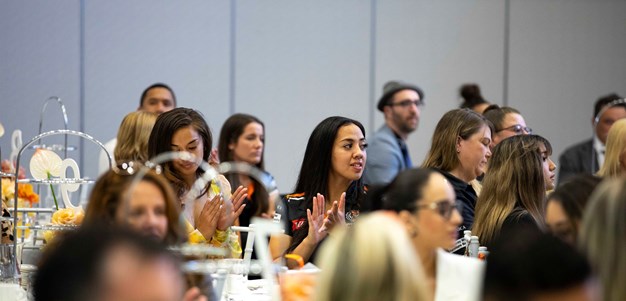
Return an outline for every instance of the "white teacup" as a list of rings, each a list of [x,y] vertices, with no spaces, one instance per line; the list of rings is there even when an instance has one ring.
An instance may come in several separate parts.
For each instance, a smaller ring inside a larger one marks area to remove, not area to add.
[[[27,301],[27,294],[18,284],[6,283],[0,283],[0,300],[5,301]]]

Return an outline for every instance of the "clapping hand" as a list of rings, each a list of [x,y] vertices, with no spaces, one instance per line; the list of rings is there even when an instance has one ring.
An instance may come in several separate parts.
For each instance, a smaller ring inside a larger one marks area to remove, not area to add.
[[[340,197],[339,201],[334,201],[332,205],[331,209],[326,212],[326,217],[324,220],[323,227],[319,230],[329,232],[333,229],[335,225],[339,224],[340,225],[345,225],[345,199],[346,195],[344,191]],[[323,195],[322,198],[323,200]]]
[[[247,189],[242,186],[239,186],[232,195],[230,200],[224,202],[221,215],[218,222],[217,229],[223,231],[227,230],[228,227],[232,226],[235,220],[240,216],[243,211],[245,207],[244,201],[247,197]]]
[[[216,195],[213,199],[205,203],[196,221],[196,227],[205,238],[209,238],[212,237],[217,227],[221,214],[222,210],[220,210],[224,202],[220,195]]]
[[[323,195],[319,194],[313,197],[313,212],[307,208],[307,215],[309,226],[308,233],[308,237],[311,241],[311,242],[316,244],[323,239],[327,235],[327,231],[323,230],[324,222],[324,215],[325,201]]]

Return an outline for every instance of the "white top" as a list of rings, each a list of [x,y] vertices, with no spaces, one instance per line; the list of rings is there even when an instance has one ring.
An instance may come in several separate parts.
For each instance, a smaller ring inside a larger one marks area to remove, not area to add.
[[[605,157],[605,147],[606,147],[599,139],[596,135],[594,135],[593,140],[593,147],[596,152],[598,164],[597,169],[601,168],[603,166]]]
[[[481,299],[483,279],[485,267],[485,262],[477,259],[449,253],[439,248],[437,255],[435,301],[477,301]]]
[[[109,165],[109,161],[106,154],[104,150],[101,150],[100,153],[99,158],[98,173],[98,177],[110,169]],[[109,141],[104,144],[105,149],[107,150],[112,158],[113,159],[111,163],[115,166],[116,162],[114,157],[114,153],[113,153],[117,143],[117,139],[113,137],[113,139]]]

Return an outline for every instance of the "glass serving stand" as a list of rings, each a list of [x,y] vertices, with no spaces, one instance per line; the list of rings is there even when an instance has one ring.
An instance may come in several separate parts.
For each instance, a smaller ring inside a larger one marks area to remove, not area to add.
[[[59,106],[64,124],[64,128],[62,129],[68,130],[68,125],[69,123],[67,113],[65,106],[60,97],[52,96],[44,101],[40,115],[38,134],[43,134],[43,126],[44,118],[47,107],[50,102],[56,102]],[[67,134],[64,138],[64,144],[53,144],[47,145],[42,143],[40,138],[37,143],[30,146],[31,149],[39,149],[41,148],[51,150],[57,152],[63,152],[63,158],[67,158],[67,152],[77,150],[76,146],[68,146],[68,139]]]
[[[194,260],[187,261],[181,268],[189,279],[203,279],[194,276],[203,275],[212,280],[213,294],[220,300],[227,296],[228,292],[224,287],[230,287],[234,276],[246,283],[248,274],[262,275],[269,287],[268,292],[272,300],[280,300],[280,292],[277,288],[277,273],[279,269],[275,269],[269,250],[267,238],[270,233],[283,233],[282,225],[271,220],[253,218],[250,227],[231,227],[232,231],[248,232],[248,243],[243,255],[243,259],[219,259],[229,252],[223,248],[219,248],[206,244],[185,244],[170,248],[185,258],[194,258]],[[221,174],[238,173],[248,175],[263,185],[268,192],[276,190],[275,184],[271,176],[248,164],[227,162],[216,165],[211,165],[205,161],[199,160],[198,167],[205,172],[197,179],[189,193],[184,198],[185,208],[196,207],[193,203],[204,189],[208,185]],[[128,197],[146,174],[151,169],[158,173],[163,173],[162,165],[175,160],[198,161],[188,152],[168,152],[159,155],[149,160],[142,166],[130,171],[135,175],[125,199],[126,212],[130,210],[130,201]],[[253,246],[256,246],[257,260],[251,260]],[[276,195],[275,204],[279,205],[283,201]],[[182,212],[181,220],[186,218],[191,214]],[[220,181],[213,181],[221,190]],[[115,171],[118,167],[113,167]],[[207,259],[211,257],[219,258]]]
[[[42,244],[37,244],[37,232],[44,230],[68,230],[75,229],[77,226],[48,225],[44,224],[38,224],[40,219],[53,214],[55,210],[54,208],[26,208],[18,207],[18,184],[26,183],[36,185],[57,185],[61,187],[61,194],[68,193],[68,191],[75,191],[79,188],[64,190],[66,185],[81,185],[94,183],[95,181],[87,177],[84,178],[76,177],[77,169],[73,178],[66,178],[63,170],[60,178],[42,179],[32,179],[34,178],[19,179],[15,181],[15,186],[14,207],[11,211],[15,220],[13,225],[17,225],[17,218],[20,213],[25,217],[30,213],[35,213],[34,224],[30,225],[14,226],[14,231],[15,245],[19,242],[25,243],[25,231],[29,230],[33,231],[32,237],[33,237],[32,243],[24,244],[24,249],[37,249],[41,248]],[[88,134],[71,130],[63,129],[50,131],[37,135],[21,147],[17,155],[15,166],[15,170],[19,170],[24,152],[27,150],[37,149],[33,147],[44,138],[55,136],[63,135],[67,141],[67,136],[75,136],[86,140],[95,144],[105,151],[109,159],[109,166],[112,167],[112,160],[111,156],[106,150],[103,144]],[[19,230],[23,231],[20,239],[18,239],[17,232]],[[65,152],[69,149],[64,148]]]

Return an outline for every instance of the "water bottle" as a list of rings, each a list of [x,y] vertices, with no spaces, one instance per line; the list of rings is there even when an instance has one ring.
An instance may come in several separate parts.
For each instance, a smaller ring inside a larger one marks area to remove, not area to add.
[[[471,236],[469,247],[468,246],[469,252],[469,257],[473,257],[476,258],[478,257],[479,245],[479,241],[478,236]]]

